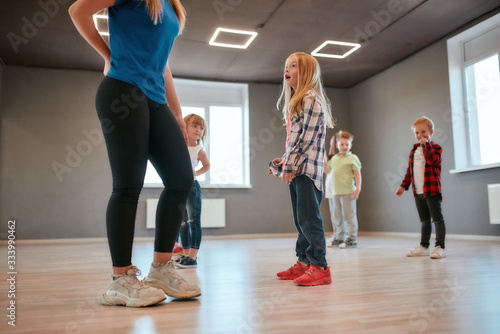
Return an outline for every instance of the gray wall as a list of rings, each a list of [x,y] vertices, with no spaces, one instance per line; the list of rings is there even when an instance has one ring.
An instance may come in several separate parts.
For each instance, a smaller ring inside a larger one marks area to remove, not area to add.
[[[429,116],[434,122],[436,127],[433,140],[443,147],[442,166],[443,213],[447,226],[447,233],[479,235],[500,235],[500,225],[489,225],[487,184],[500,182],[500,168],[459,174],[450,174],[450,170],[454,168],[454,158],[447,64],[446,41],[440,41],[419,53],[355,87],[350,90],[351,112],[351,123],[356,136],[355,149],[362,163],[363,187],[358,206],[358,214],[360,229],[366,231],[418,232],[420,228],[411,190],[405,193],[402,198],[397,198],[394,194],[405,173],[409,154],[415,139],[410,128],[414,120],[421,116]]]
[[[1,196],[1,213],[2,221],[12,218],[16,219],[16,236],[20,239],[73,237],[99,237],[104,235],[105,229],[102,220],[105,208],[104,200],[108,195],[111,183],[109,168],[106,164],[106,151],[102,139],[94,144],[84,135],[83,131],[91,132],[100,129],[100,124],[95,116],[94,97],[97,85],[101,76],[96,72],[74,71],[62,71],[45,69],[5,66],[3,72],[1,154],[0,160],[2,177]],[[61,180],[55,175],[53,167],[54,162],[66,167],[67,172],[61,175]],[[5,224],[0,224],[4,233]]]
[[[2,70],[0,159],[1,185],[0,211],[3,223],[10,218],[17,219],[17,239],[105,237],[104,212],[111,185],[111,179],[106,153],[94,107],[94,95],[103,74],[95,72],[58,70],[4,66]],[[500,182],[500,168],[461,174],[450,174],[453,164],[453,153],[446,51],[446,43],[441,41],[378,75],[348,90],[328,89],[328,95],[333,103],[338,126],[333,130],[328,130],[328,138],[340,129],[351,131],[356,136],[353,149],[362,161],[363,188],[358,204],[360,231],[419,232],[419,225],[412,195],[408,192],[401,198],[395,198],[394,193],[404,174],[408,155],[414,141],[410,126],[416,118],[427,114],[436,124],[435,141],[443,146],[443,209],[449,234],[500,235],[500,225],[489,225],[486,184]],[[275,108],[280,85],[250,84],[251,189],[205,189],[205,197],[226,198],[227,227],[220,229],[205,229],[205,235],[220,235],[294,232],[287,187],[267,174],[267,164],[273,158],[282,154],[284,145],[284,131],[275,129],[280,117]],[[152,236],[153,231],[145,229],[145,198],[158,196],[159,189],[144,189],[140,200],[137,217],[136,236]],[[325,200],[322,209],[326,229],[331,231],[328,208]],[[54,170],[53,163],[66,170],[59,180]],[[5,239],[6,223],[0,225],[0,238]]]
[[[16,235],[20,239],[105,237],[104,215],[111,185],[111,177],[104,144],[94,106],[94,96],[103,74],[96,72],[59,70],[5,66],[2,77],[3,87],[0,166],[2,180],[0,206],[2,221],[12,218],[17,220]],[[250,84],[251,189],[205,189],[204,196],[226,199],[226,229],[205,229],[205,235],[264,233],[294,233],[287,187],[266,173],[268,162],[283,153],[284,141],[284,128],[277,128],[282,121],[275,107],[280,85]],[[349,104],[347,90],[328,89],[328,95],[335,104],[335,111],[339,124],[348,124]],[[154,232],[145,228],[145,198],[159,196],[159,189],[143,189],[137,215],[136,236],[152,236]],[[326,201],[323,206],[327,229],[331,230]],[[6,224],[0,224],[1,239],[5,238]]]

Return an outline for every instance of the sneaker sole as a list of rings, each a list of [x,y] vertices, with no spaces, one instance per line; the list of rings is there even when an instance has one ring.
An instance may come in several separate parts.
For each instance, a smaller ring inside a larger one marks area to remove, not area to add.
[[[286,276],[282,277],[278,276],[277,277],[283,280],[294,280],[299,277],[303,275],[304,274],[301,274],[297,276]]]
[[[197,297],[201,295],[201,292],[185,292],[172,289],[171,287],[165,284],[158,280],[145,280],[148,285],[162,290],[164,291],[166,295],[171,297],[184,299],[188,299]]]
[[[447,256],[430,256],[431,259],[442,259],[446,257]]]
[[[164,296],[159,296],[156,298],[152,297],[146,300],[130,298],[116,293],[111,295],[107,294],[103,294],[100,299],[100,304],[108,306],[115,306],[138,307],[145,307],[157,304],[165,300],[167,298]]]
[[[198,266],[196,265],[190,265],[176,264],[176,267],[184,269],[196,268]]]
[[[409,257],[426,257],[430,255],[428,254],[408,254],[407,252],[406,256]]]
[[[303,286],[314,286],[331,284],[332,282],[331,276],[330,278],[326,278],[319,280],[311,282],[308,282],[302,283],[297,282],[293,281],[298,285]]]

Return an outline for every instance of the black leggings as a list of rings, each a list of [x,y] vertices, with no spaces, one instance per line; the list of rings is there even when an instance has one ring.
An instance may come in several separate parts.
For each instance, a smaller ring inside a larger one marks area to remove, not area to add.
[[[138,199],[143,186],[148,158],[160,176],[165,187],[159,199],[156,216],[156,225],[154,249],[157,252],[171,252],[178,234],[185,209],[186,203],[193,181],[193,175],[188,151],[184,138],[177,121],[167,105],[157,103],[146,97],[140,89],[122,81],[105,76],[98,89],[96,97],[96,107],[106,142],[113,180],[113,190],[107,207],[106,220],[107,233],[113,267],[124,267],[131,264],[135,222]]]

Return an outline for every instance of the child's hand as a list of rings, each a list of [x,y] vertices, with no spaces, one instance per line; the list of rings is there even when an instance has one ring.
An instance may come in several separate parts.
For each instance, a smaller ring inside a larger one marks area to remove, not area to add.
[[[427,140],[429,139],[424,136],[423,135],[420,139],[420,144],[425,146],[425,144],[429,141]]]
[[[353,200],[358,200],[360,191],[357,189],[352,193],[350,194],[350,198]]]
[[[277,158],[273,159],[272,163],[274,164],[272,165],[279,166],[282,162],[282,158]]]
[[[296,175],[293,173],[283,173],[282,178],[283,183],[290,184],[293,179],[294,179]]]
[[[405,190],[404,188],[400,186],[397,190],[395,194],[397,197],[401,197],[403,194]]]

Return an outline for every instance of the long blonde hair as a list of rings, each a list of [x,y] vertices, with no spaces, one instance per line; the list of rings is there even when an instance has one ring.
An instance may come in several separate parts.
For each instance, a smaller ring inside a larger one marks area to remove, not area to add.
[[[296,91],[292,88],[287,86],[284,78],[283,83],[282,91],[277,103],[277,108],[282,110],[285,121],[299,117],[303,113],[302,104],[304,96],[311,90],[315,91],[323,101],[325,113],[325,122],[328,127],[332,127],[335,125],[331,114],[331,104],[325,93],[322,83],[320,66],[315,58],[305,53],[300,52],[294,53],[288,57],[287,62],[291,57],[295,57],[298,71],[298,79]]]
[[[149,13],[154,23],[157,24],[159,19],[161,22],[161,16],[163,12],[163,6],[164,0],[143,0],[145,3]],[[180,0],[168,0],[174,11],[179,21],[180,29],[179,34],[181,34],[183,30],[185,25],[186,15],[186,11],[180,2]]]

